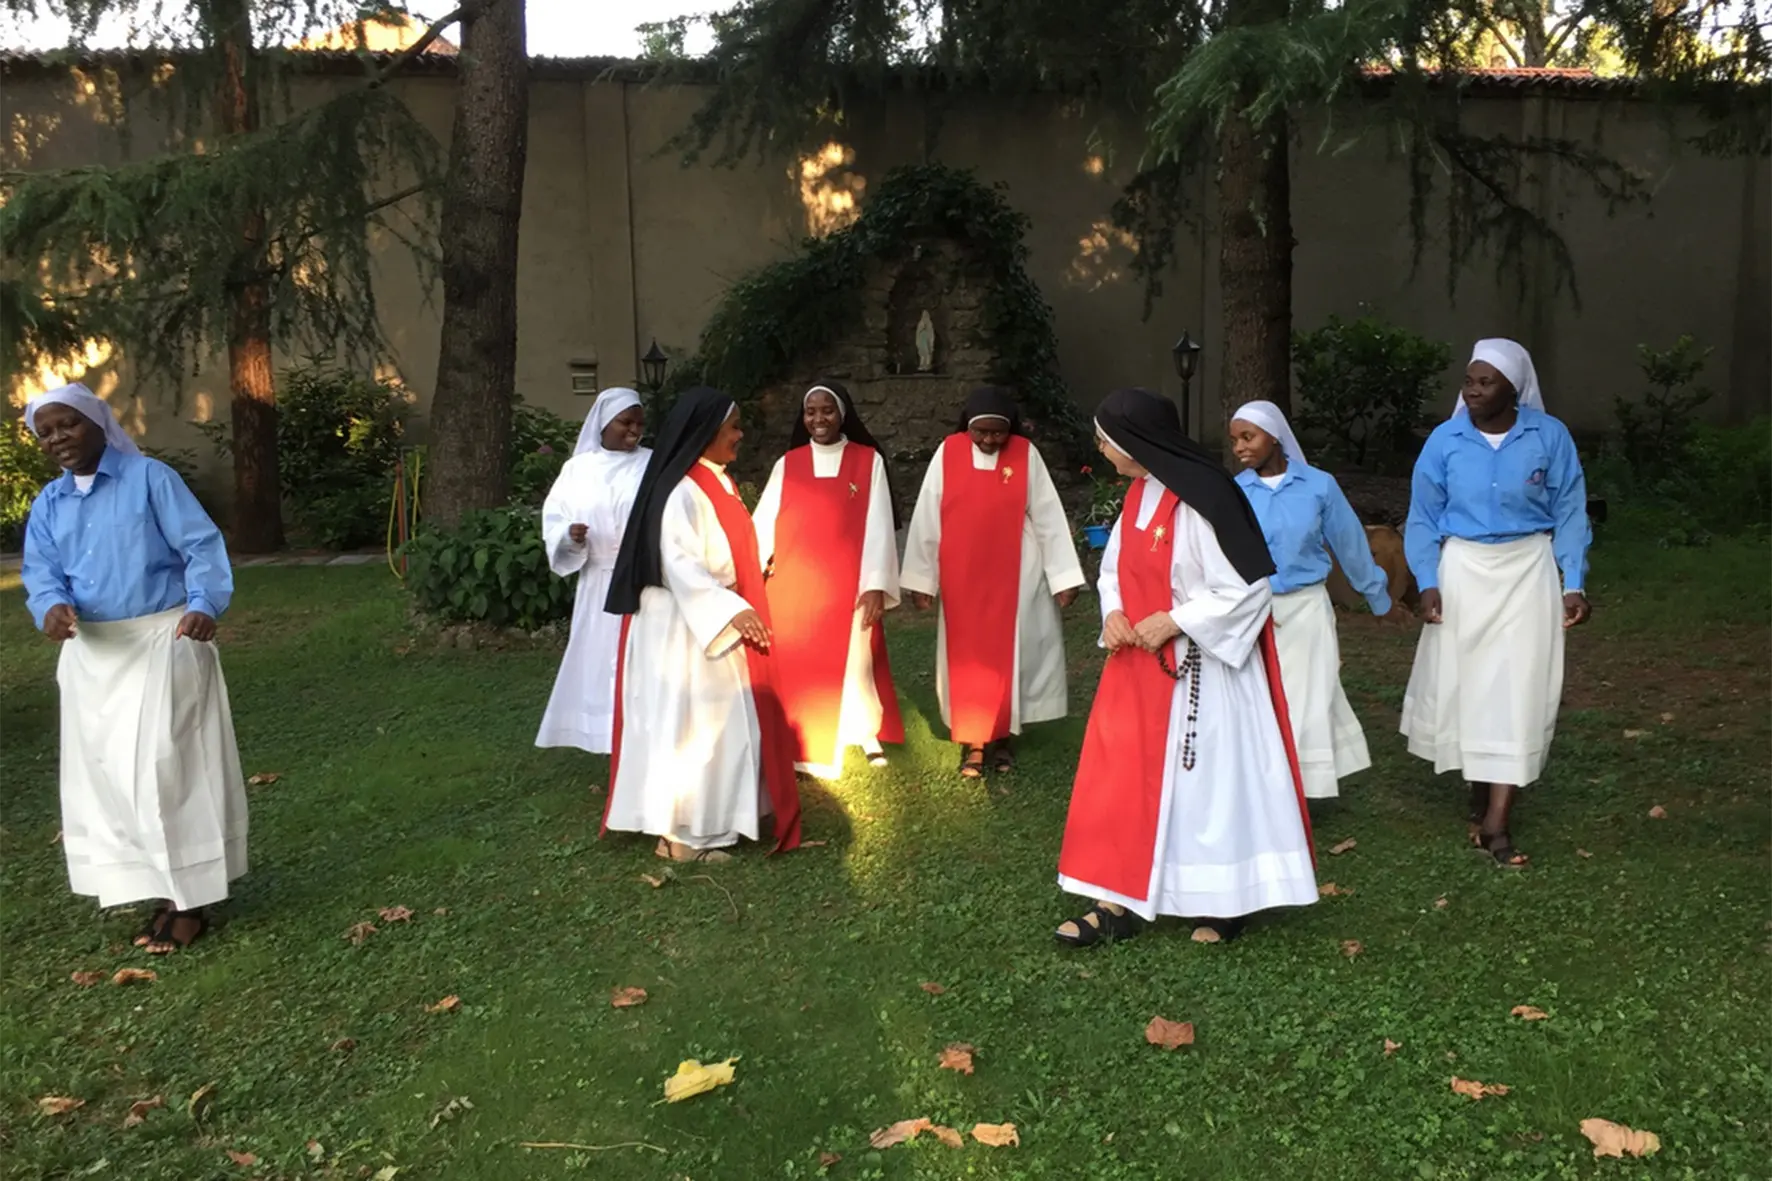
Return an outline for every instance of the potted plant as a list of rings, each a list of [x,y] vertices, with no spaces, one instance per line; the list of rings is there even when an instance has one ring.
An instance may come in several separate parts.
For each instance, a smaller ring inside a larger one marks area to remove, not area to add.
[[[1093,550],[1105,550],[1114,523],[1120,514],[1130,481],[1118,478],[1104,479],[1096,476],[1091,467],[1085,465],[1080,471],[1091,480],[1090,500],[1083,519],[1082,532],[1087,545]]]

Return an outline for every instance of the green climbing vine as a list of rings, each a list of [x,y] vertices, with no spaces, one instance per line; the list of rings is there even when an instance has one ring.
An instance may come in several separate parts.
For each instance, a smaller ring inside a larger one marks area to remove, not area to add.
[[[836,343],[861,324],[870,266],[903,258],[920,242],[943,237],[959,243],[985,283],[981,342],[995,357],[991,381],[1014,388],[1028,416],[1072,444],[1088,445],[1088,424],[1060,376],[1051,309],[1026,269],[1028,217],[1007,203],[1004,185],[985,186],[970,172],[935,163],[894,168],[869,195],[856,222],[826,237],[805,240],[798,255],[763,267],[736,281],[706,325],[696,353],[676,368],[660,396],[702,383],[727,391],[743,403],[788,376],[795,362]]]

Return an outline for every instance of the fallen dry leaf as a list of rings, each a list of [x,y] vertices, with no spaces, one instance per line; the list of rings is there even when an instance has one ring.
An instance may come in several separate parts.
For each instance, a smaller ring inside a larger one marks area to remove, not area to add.
[[[258,1163],[258,1159],[254,1154],[232,1150],[227,1150],[226,1154],[233,1163],[241,1167],[250,1168]]]
[[[1174,1050],[1180,1047],[1194,1044],[1195,1032],[1192,1022],[1175,1022],[1155,1015],[1145,1029],[1145,1038],[1148,1043],[1167,1050]]]
[[[1577,848],[1575,852],[1577,857],[1583,859],[1591,859],[1594,855],[1590,852],[1581,848]]]
[[[1357,840],[1353,838],[1349,838],[1331,847],[1328,852],[1332,855],[1340,855],[1357,847]]]
[[[1357,940],[1344,940],[1341,945],[1342,954],[1348,958],[1354,958],[1363,952],[1363,944]]]
[[[1660,716],[1660,720],[1664,723],[1672,723],[1675,719],[1675,714],[1668,712],[1663,712]]]
[[[82,1107],[87,1103],[85,1099],[61,1096],[46,1096],[37,1100],[39,1111],[44,1115],[52,1117],[63,1115]]]
[[[644,988],[629,986],[613,988],[610,1003],[613,1008],[625,1008],[634,1007],[644,1004],[648,998],[648,993]]]
[[[840,1162],[844,1158],[838,1153],[826,1151],[820,1153],[818,1160],[821,1168],[829,1168]]]
[[[944,1048],[939,1057],[938,1067],[969,1075],[974,1073],[973,1055],[976,1047],[965,1043],[953,1043]]]
[[[446,917],[451,913],[448,907],[438,907],[433,912],[434,916],[441,917]]]
[[[1509,1014],[1527,1021],[1536,1021],[1548,1019],[1549,1014],[1542,1010],[1530,1005],[1516,1005]]]
[[[964,1147],[964,1141],[961,1135],[957,1130],[945,1126],[932,1124],[928,1130],[944,1144],[951,1148],[959,1149]]]
[[[1653,819],[1665,819],[1668,814],[1665,808],[1660,805],[1655,805],[1648,811],[1648,816]]]
[[[155,1095],[150,1098],[133,1102],[129,1109],[122,1126],[126,1129],[138,1126],[146,1121],[148,1112],[155,1109],[163,1108],[165,1104],[164,1097],[160,1095]]]
[[[60,843],[63,838],[63,830],[58,828],[48,844],[54,845]]]
[[[367,938],[377,932],[377,928],[371,923],[366,920],[352,925],[342,937],[350,942],[354,946],[361,946]]]
[[[1435,900],[1434,905],[1436,909],[1447,909],[1449,906],[1449,901],[1446,897],[1442,896]]]
[[[351,1051],[356,1047],[356,1043],[354,1039],[349,1037],[339,1039],[330,1045],[329,1049],[335,1052],[347,1053]]]
[[[459,996],[449,995],[435,1003],[426,1007],[426,1013],[437,1014],[458,1011],[461,1005]]]
[[[1651,1132],[1639,1131],[1603,1119],[1591,1118],[1580,1121],[1581,1133],[1594,1145],[1594,1156],[1620,1158],[1626,1155],[1638,1157],[1654,1154],[1661,1146],[1658,1136]]]
[[[273,785],[280,780],[282,774],[273,772],[256,773],[248,779],[248,787],[259,787]]]
[[[705,1065],[695,1060],[686,1060],[680,1063],[676,1073],[665,1082],[664,1091],[666,1102],[677,1102],[712,1090],[719,1086],[731,1084],[735,1079],[734,1063],[738,1060],[735,1056],[720,1063]]]
[[[121,986],[133,983],[151,983],[157,980],[157,973],[152,970],[135,968],[121,968],[111,977],[112,985]]]
[[[639,875],[640,879],[647,883],[651,888],[656,889],[662,888],[668,879],[650,874],[643,873]]]
[[[921,1132],[932,1129],[935,1125],[928,1118],[919,1118],[898,1121],[887,1127],[875,1131],[870,1137],[870,1145],[876,1149],[885,1149],[915,1139]]]
[[[1321,897],[1342,896],[1350,896],[1354,894],[1354,889],[1339,887],[1334,881],[1320,885],[1319,892]]]
[[[943,985],[933,982],[924,982],[919,986],[923,991],[931,995],[943,995],[947,990]]]
[[[413,918],[414,912],[405,906],[398,905],[379,909],[379,917],[385,922],[391,923],[398,922],[408,922]]]
[[[434,1129],[444,1122],[451,1121],[464,1112],[474,1110],[474,1105],[466,1095],[458,1097],[451,1097],[443,1106],[433,1113],[429,1126]]]
[[[72,982],[81,987],[90,987],[100,983],[106,978],[102,971],[75,971],[69,976]]]
[[[1455,1076],[1451,1080],[1451,1089],[1456,1093],[1467,1096],[1473,1100],[1479,1100],[1491,1096],[1503,1096],[1509,1093],[1510,1089],[1506,1084],[1486,1084],[1479,1081],[1461,1079]]]
[[[826,840],[803,840],[800,844],[801,848],[820,847],[824,847],[830,843]]]
[[[1623,737],[1628,740],[1633,740],[1642,737],[1645,731],[1637,729],[1627,729],[1623,731]]]
[[[1393,1056],[1397,1050],[1402,1049],[1402,1043],[1396,1042],[1386,1037],[1383,1043],[1383,1050],[1386,1057]]]
[[[1021,1144],[1015,1123],[991,1124],[977,1123],[971,1130],[972,1138],[982,1144],[992,1147],[1017,1147]]]

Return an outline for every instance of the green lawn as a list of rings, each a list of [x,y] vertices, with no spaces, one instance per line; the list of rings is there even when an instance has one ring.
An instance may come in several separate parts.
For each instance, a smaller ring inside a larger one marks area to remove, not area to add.
[[[1052,885],[1080,719],[1031,734],[1017,776],[979,786],[954,777],[949,747],[934,739],[928,622],[898,617],[892,645],[912,737],[890,772],[857,771],[833,792],[808,792],[807,850],[681,873],[656,890],[641,878],[664,871],[644,838],[597,839],[604,761],[530,746],[554,669],[551,651],[443,651],[410,635],[399,590],[381,568],[246,570],[223,640],[246,771],[282,775],[251,793],[253,862],[216,937],[191,953],[155,962],[155,984],[80,988],[68,976],[143,962],[125,943],[140,915],[102,915],[69,895],[58,845],[53,650],[31,632],[16,588],[1,594],[0,1167],[6,1177],[221,1178],[530,1178],[806,1178],[833,1152],[832,1177],[1301,1178],[1764,1177],[1768,1132],[1768,547],[1761,541],[1665,552],[1609,538],[1594,551],[1596,622],[1572,637],[1568,693],[1553,764],[1515,821],[1532,869],[1508,875],[1463,847],[1462,791],[1406,757],[1393,731],[1415,632],[1344,617],[1346,678],[1378,762],[1317,816],[1320,849],[1356,837],[1319,875],[1353,892],[1262,921],[1235,945],[1204,948],[1173,927],[1095,954],[1058,949],[1049,929],[1079,907]],[[875,1153],[871,1130],[922,1116],[956,1127],[1013,1120],[1022,1147],[949,1149],[931,1138]],[[1664,1150],[1642,1163],[1595,1162],[1577,1126],[1589,1116],[1656,1131]],[[679,1060],[737,1057],[737,1084],[679,1105],[658,1102]],[[1072,613],[1073,699],[1080,714],[1094,683],[1087,600]],[[1168,1054],[1143,1041],[1152,1015],[1196,1023],[1197,1044]],[[936,1069],[948,1042],[977,1046],[974,1076]],[[1479,1103],[1450,1092],[1453,1075],[1512,1087]],[[43,1095],[84,1098],[85,1107],[54,1119],[37,1112]],[[154,1095],[168,1104],[125,1130],[130,1103]],[[645,987],[644,1007],[611,1009],[616,986]],[[524,1149],[525,1140],[662,1148]],[[1508,1015],[1520,1003],[1551,1014],[1530,1025]],[[380,929],[356,947],[344,933],[367,920]],[[186,1101],[209,1085],[214,1099],[194,1117]],[[389,924],[377,909],[399,905],[417,917]],[[430,1015],[426,1006],[453,994],[460,1010]]]

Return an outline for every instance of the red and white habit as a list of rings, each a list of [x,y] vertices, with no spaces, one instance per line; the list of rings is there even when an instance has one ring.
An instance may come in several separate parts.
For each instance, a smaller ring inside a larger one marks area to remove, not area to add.
[[[947,438],[928,466],[908,532],[901,578],[903,590],[940,597],[937,649],[937,692],[943,718],[955,742],[977,746],[1020,732],[1024,725],[1064,718],[1069,707],[1061,616],[1053,595],[1086,585],[1068,521],[1040,451],[1019,433],[993,455],[979,450],[964,432]]]
[[[891,498],[883,459],[872,447],[842,439],[828,446],[813,442],[792,449],[775,465],[754,514],[759,553],[766,569],[774,563],[768,586],[774,621],[773,659],[784,711],[797,740],[797,768],[825,780],[841,776],[846,749],[855,745],[876,753],[883,742],[902,743],[903,727],[886,651],[883,622],[863,629],[858,601],[862,593],[882,592],[887,610],[899,605],[899,564]]]
[[[1276,906],[1308,905],[1318,899],[1308,825],[1272,642],[1270,590],[1266,579],[1246,580],[1226,556],[1211,525],[1152,475],[1134,483],[1105,550],[1098,587],[1104,619],[1118,609],[1133,623],[1168,610],[1183,633],[1168,649],[1169,668],[1185,674],[1175,681],[1145,649],[1124,648],[1109,655],[1090,715],[1060,855],[1058,884],[1067,892],[1114,903],[1148,920],[1160,915],[1233,918]],[[1197,705],[1185,669],[1190,641],[1197,649]],[[1191,742],[1189,712],[1197,707]]]

